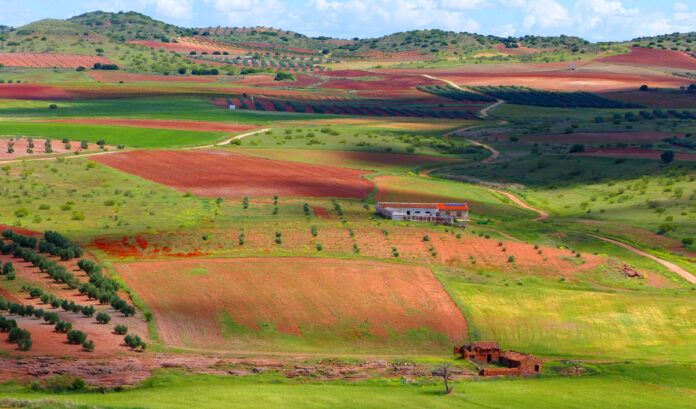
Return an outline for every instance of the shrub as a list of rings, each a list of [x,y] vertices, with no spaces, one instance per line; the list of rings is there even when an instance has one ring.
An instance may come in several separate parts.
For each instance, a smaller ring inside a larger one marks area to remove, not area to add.
[[[64,321],[59,321],[55,324],[54,328],[56,332],[67,333],[71,331],[72,329],[72,324]]]
[[[95,312],[95,308],[94,307],[90,305],[91,306],[86,306],[82,307],[81,312],[82,314],[86,316],[91,317],[93,316]]]
[[[585,150],[585,146],[582,144],[575,144],[573,145],[572,145],[569,151],[569,153],[577,153],[584,152]]]
[[[137,335],[129,334],[124,337],[124,343],[131,349],[136,349],[145,350],[146,346],[146,343],[142,341],[142,339]]]
[[[94,351],[95,345],[94,341],[90,340],[86,340],[82,342],[82,346],[83,350],[90,352]]]
[[[77,330],[72,330],[67,333],[67,339],[69,343],[74,344],[81,344],[85,341],[87,337],[85,333],[81,331]]]
[[[681,241],[683,246],[686,247],[692,245],[694,242],[694,238],[689,237],[687,238],[682,238],[682,240]]]
[[[128,332],[128,328],[126,325],[118,324],[114,327],[114,332],[119,335],[126,335]]]
[[[101,324],[108,324],[111,320],[111,318],[109,314],[105,312],[99,312],[98,314],[97,312],[96,318],[97,322]]]
[[[672,162],[675,158],[675,154],[674,151],[669,150],[663,152],[660,157],[663,163],[668,163]]]

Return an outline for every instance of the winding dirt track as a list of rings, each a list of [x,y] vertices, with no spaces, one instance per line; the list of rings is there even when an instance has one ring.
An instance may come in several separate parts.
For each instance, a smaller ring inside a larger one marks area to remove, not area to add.
[[[660,258],[627,244],[614,239],[595,235],[591,235],[591,236],[609,243],[614,244],[630,251],[641,256],[648,258],[662,265],[682,277],[689,282],[696,285],[696,276],[675,264]]]
[[[653,255],[630,245],[617,240],[601,236],[593,235],[589,235],[609,243],[619,246],[636,254],[650,259],[662,265],[671,271],[680,276],[692,284],[696,284],[696,276],[679,266],[673,263]],[[538,213],[538,217],[533,221],[543,221],[550,217],[549,213],[541,209],[531,206],[519,197],[512,193],[484,186],[482,187],[505,196],[522,208],[533,211]],[[491,156],[482,161],[487,163],[491,162],[500,155],[498,151],[487,145],[471,141],[471,142],[483,147],[492,152]]]
[[[481,118],[485,118],[488,117],[491,110],[504,103],[506,101],[499,100],[493,104],[486,107],[479,112]],[[459,90],[464,91],[469,91],[462,89],[459,85],[452,81],[432,76],[427,74],[422,74],[426,78],[443,82]]]

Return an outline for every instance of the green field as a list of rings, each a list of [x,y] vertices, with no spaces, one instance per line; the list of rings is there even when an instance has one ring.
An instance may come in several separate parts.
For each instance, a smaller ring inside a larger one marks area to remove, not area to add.
[[[696,380],[696,368],[688,365],[647,366],[643,365],[601,365],[590,369],[590,375],[579,377],[550,377],[538,379],[485,380],[455,382],[453,394],[443,395],[441,386],[434,379],[414,380],[378,380],[351,382],[320,382],[287,380],[281,377],[264,375],[247,377],[191,376],[175,372],[163,372],[134,389],[117,393],[67,393],[55,394],[33,393],[14,385],[0,386],[0,390],[6,398],[29,399],[39,400],[43,398],[72,404],[94,405],[98,408],[134,408],[146,404],[148,408],[200,408],[230,406],[237,408],[275,407],[280,408],[382,408],[387,407],[420,408],[558,408],[626,408],[644,407],[670,409],[675,407],[696,408],[693,385]],[[45,407],[55,407],[48,403]]]

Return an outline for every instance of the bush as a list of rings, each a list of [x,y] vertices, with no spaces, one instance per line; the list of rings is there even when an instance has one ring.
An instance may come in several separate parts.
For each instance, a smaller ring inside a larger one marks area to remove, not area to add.
[[[572,145],[569,151],[569,153],[577,153],[584,152],[585,150],[585,146],[582,144],[575,144],[573,145]]]
[[[128,328],[126,325],[118,324],[114,327],[114,333],[115,333],[119,335],[126,335],[128,332]]]
[[[111,320],[111,318],[109,314],[105,312],[98,312],[96,316],[96,321],[101,324],[108,324]]]
[[[94,341],[90,340],[86,340],[82,342],[82,346],[83,350],[90,352],[94,351],[95,345]]]
[[[137,335],[129,334],[124,337],[124,343],[131,349],[136,349],[145,350],[146,346],[146,343],[142,341],[142,339]]]
[[[675,155],[674,151],[669,150],[663,152],[660,157],[663,163],[669,163],[675,160]]]
[[[54,328],[56,332],[65,333],[71,332],[72,328],[72,324],[68,322],[63,321],[59,321],[55,324]]]
[[[689,237],[687,238],[682,238],[681,242],[684,247],[691,246],[694,242],[694,238]]]
[[[95,312],[95,308],[94,307],[90,305],[91,306],[86,306],[82,307],[81,312],[82,314],[86,316],[91,317],[93,316]]]
[[[80,378],[67,375],[54,375],[44,381],[43,389],[45,389],[54,392],[61,392],[81,390],[85,389],[86,385],[85,381]]]
[[[72,330],[67,333],[67,339],[69,343],[74,344],[82,344],[87,338],[86,334],[84,332],[77,330]]]

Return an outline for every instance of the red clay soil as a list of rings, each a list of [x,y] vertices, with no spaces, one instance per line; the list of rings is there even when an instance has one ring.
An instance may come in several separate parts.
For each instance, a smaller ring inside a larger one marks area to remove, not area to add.
[[[19,303],[57,313],[61,320],[72,323],[74,328],[81,330],[87,334],[89,339],[95,340],[96,350],[90,353],[82,350],[81,346],[68,344],[66,340],[66,334],[55,332],[53,326],[33,317],[10,316],[11,319],[15,319],[20,327],[27,329],[31,332],[33,344],[30,352],[21,352],[16,350],[16,345],[6,343],[4,337],[0,343],[0,351],[6,350],[23,355],[84,356],[105,355],[128,352],[122,341],[122,337],[112,333],[113,325],[118,324],[126,324],[129,328],[129,332],[136,333],[145,338],[147,332],[146,325],[141,319],[132,317],[128,318],[110,307],[99,305],[98,301],[89,299],[75,290],[71,290],[64,285],[56,283],[46,273],[41,273],[39,269],[24,261],[7,255],[0,255],[0,260],[4,263],[11,261],[17,270],[17,279],[30,285],[40,287],[61,298],[83,305],[92,305],[99,311],[106,311],[112,319],[109,325],[98,324],[94,317],[87,317],[81,314],[73,313],[54,308],[47,304],[43,304],[39,299],[31,299],[27,293],[18,293],[11,295]],[[64,266],[83,282],[87,282],[89,277],[76,266],[77,260],[62,263],[55,257],[54,259]],[[121,298],[128,299],[127,295],[121,293]]]
[[[81,67],[92,68],[96,63],[107,64],[114,64],[106,57],[84,55],[62,54],[38,53],[0,53],[0,65],[11,67],[53,68],[76,68]]]
[[[696,58],[690,56],[684,53],[678,51],[657,49],[652,49],[640,47],[632,47],[629,53],[602,58],[596,61],[608,63],[644,66],[666,67],[690,70],[696,70]]]
[[[614,157],[645,159],[660,159],[661,155],[664,151],[652,149],[630,148],[601,148],[597,149],[589,149],[579,155],[591,156]],[[696,161],[696,154],[692,153],[687,153],[675,152],[675,160],[680,161]]]
[[[67,92],[59,88],[50,86],[30,84],[0,84],[0,99],[42,100],[67,100],[71,99],[71,95]]]
[[[531,72],[522,74],[518,73],[488,73],[466,74],[441,74],[437,77],[452,81],[460,85],[485,86],[513,85],[531,87],[529,88],[565,91],[609,91],[631,89],[636,89],[645,83],[653,87],[676,88],[685,84],[688,80],[665,75],[651,74],[629,74],[594,71],[565,70],[559,71]]]
[[[331,219],[332,217],[328,210],[324,207],[318,206],[313,206],[312,209],[315,215],[320,218],[323,219]]]
[[[354,170],[281,161],[276,161],[214,150],[192,151],[137,151],[97,156],[95,160],[112,167],[184,191],[189,191],[203,196],[216,197],[272,196],[277,194],[281,196],[366,198],[373,190],[373,183],[363,178],[365,172]]]
[[[45,121],[41,122],[53,122],[83,124],[96,125],[105,125],[144,128],[163,129],[184,130],[208,132],[230,132],[234,133],[254,129],[254,126],[243,125],[231,123],[183,120],[150,120],[123,118],[67,118]]]
[[[272,323],[280,333],[302,336],[304,331],[334,332],[339,338],[347,327],[361,327],[372,335],[387,339],[391,330],[398,333],[424,328],[444,334],[455,343],[467,338],[467,324],[462,314],[429,269],[425,268],[358,260],[287,258],[178,260],[171,261],[115,264],[116,270],[153,310],[161,339],[169,345],[217,346],[235,341],[224,337],[220,317],[226,313],[237,325],[258,331],[261,323]]]
[[[621,132],[589,133],[558,134],[550,135],[540,135],[528,136],[523,139],[536,142],[568,144],[578,143],[587,144],[598,144],[615,143],[619,142],[637,144],[661,142],[664,139],[682,135],[666,132],[649,131],[645,132]]]

